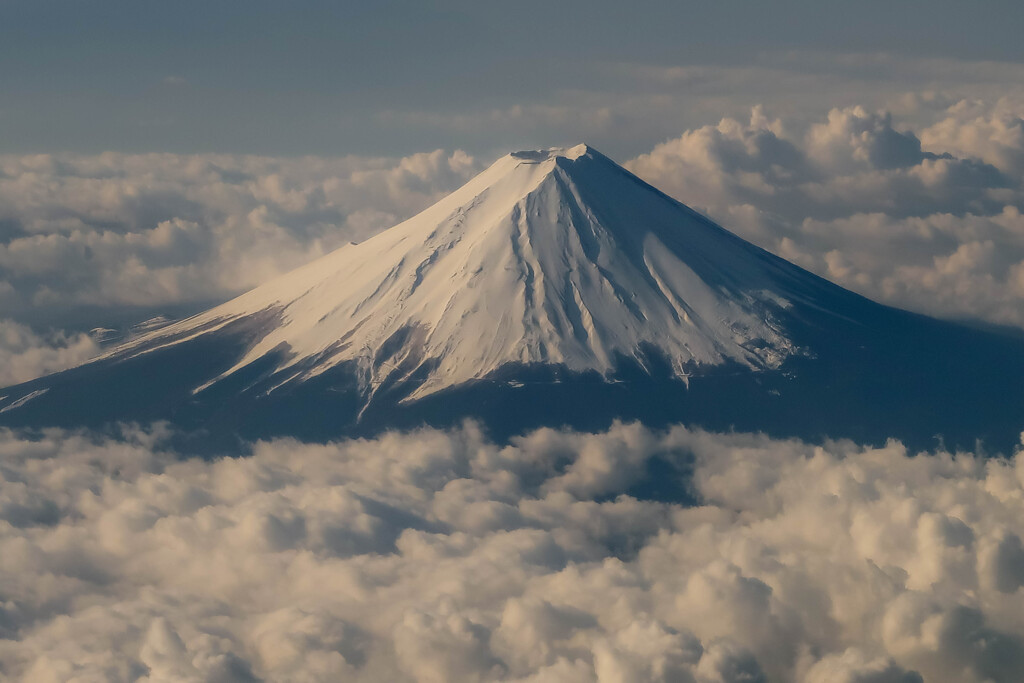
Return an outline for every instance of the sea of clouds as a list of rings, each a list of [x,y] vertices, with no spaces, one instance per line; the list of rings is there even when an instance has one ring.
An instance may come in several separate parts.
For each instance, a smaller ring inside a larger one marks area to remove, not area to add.
[[[621,423],[595,435],[542,429],[498,446],[470,423],[458,430],[417,432],[315,446],[285,439],[256,443],[250,457],[204,460],[171,451],[164,428],[127,428],[114,437],[56,431],[30,436],[0,431],[0,678],[37,683],[120,681],[404,681],[661,682],[944,683],[1019,681],[1024,662],[1024,450],[1006,459],[940,452],[912,457],[896,442],[877,449],[841,442],[814,445],[747,434],[714,434],[677,427],[663,433]],[[643,495],[652,472],[663,485],[659,495]]]
[[[993,104],[961,100],[937,111],[931,124],[918,131],[900,129],[889,112],[870,112],[859,106],[831,110],[825,120],[791,133],[782,120],[768,118],[760,107],[754,109],[748,123],[730,119],[684,133],[627,163],[628,168],[673,196],[700,209],[736,233],[824,277],[878,301],[941,317],[977,319],[1024,327],[1024,107],[1001,100]]]

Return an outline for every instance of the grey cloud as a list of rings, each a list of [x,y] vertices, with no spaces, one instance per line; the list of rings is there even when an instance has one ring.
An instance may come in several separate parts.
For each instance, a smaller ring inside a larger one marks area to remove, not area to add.
[[[966,453],[911,456],[897,443],[872,449],[843,441],[818,446],[745,434],[720,435],[678,428],[656,433],[635,425],[616,425],[601,435],[540,430],[500,447],[470,424],[459,430],[388,434],[373,440],[308,445],[287,439],[257,443],[250,458],[201,460],[167,450],[165,428],[127,428],[117,437],[54,431],[32,437],[0,432],[0,663],[11,680],[432,681],[768,681],[887,683],[1013,681],[1024,656],[1020,562],[1024,491],[1022,454],[996,461]],[[640,467],[650,458],[683,458],[693,466],[694,505],[613,496],[605,474]]]
[[[46,335],[38,334],[28,327],[11,320],[0,319],[0,386],[15,384],[46,374],[72,367],[88,360],[99,352],[99,344],[90,336],[82,333],[68,334],[57,332]]]
[[[992,553],[989,559],[989,568],[991,579],[997,590],[1006,593],[1013,593],[1024,584],[1024,547],[1019,536],[1013,533],[1008,533],[992,547]]]
[[[806,675],[806,683],[924,683],[921,675],[916,672],[907,671],[896,664],[890,659],[883,657],[871,659],[858,649],[850,649],[840,654],[828,655],[817,662]]]

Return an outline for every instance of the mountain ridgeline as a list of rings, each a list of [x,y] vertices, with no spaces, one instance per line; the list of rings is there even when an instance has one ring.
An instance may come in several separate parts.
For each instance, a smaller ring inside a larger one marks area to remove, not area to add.
[[[810,439],[849,438],[875,443],[896,437],[913,448],[977,446],[1008,453],[1024,429],[1024,341],[1018,336],[931,319],[871,302],[746,242],[642,181],[590,147],[512,153],[424,212],[361,243],[345,247],[204,313],[138,336],[82,366],[0,391],[0,425],[24,427],[99,427],[119,422],[168,421],[209,449],[229,449],[251,439],[283,435],[320,440],[428,425],[445,427],[475,418],[498,440],[541,426],[601,429],[616,419],[662,426],[677,422],[718,430],[734,429]]]

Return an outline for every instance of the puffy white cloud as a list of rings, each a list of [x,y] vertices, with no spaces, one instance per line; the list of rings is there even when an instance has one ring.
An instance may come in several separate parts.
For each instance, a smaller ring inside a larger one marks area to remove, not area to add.
[[[47,308],[65,309],[73,305],[149,305],[225,299],[352,240],[360,240],[410,215],[456,187],[479,169],[475,160],[462,152],[433,151],[398,159],[353,157],[293,159],[227,155],[120,154],[0,156],[0,310],[24,318]]]
[[[917,132],[898,129],[890,112],[872,112],[858,106],[832,109],[825,120],[793,133],[782,121],[770,119],[756,106],[748,123],[726,118],[716,125],[690,130],[628,163],[630,169],[760,245],[834,281],[883,302],[939,316],[980,318],[993,322],[1024,326],[1024,225],[1019,214],[1024,202],[1024,142],[1020,115],[1024,108],[1004,98],[990,105],[961,99],[938,111],[934,121]]]
[[[931,149],[956,155],[978,158],[1008,172],[1024,173],[1024,121],[1021,110],[1006,97],[998,99],[993,106],[981,100],[961,100],[948,108],[941,119],[922,131],[921,141]]]
[[[541,430],[498,446],[470,425],[452,432],[426,431],[320,445],[285,439],[255,444],[251,457],[205,461],[170,451],[165,429],[128,429],[116,437],[56,431],[31,436],[0,432],[0,666],[9,680],[423,681],[691,681],[695,683],[770,681],[885,683],[1013,681],[1024,662],[1024,452],[1004,459],[941,452],[910,457],[897,442],[873,449],[842,441],[818,446],[745,434],[720,435],[678,428],[656,433],[636,425],[616,425],[601,435]],[[672,458],[692,472],[680,499],[697,498],[697,505],[640,500],[624,495],[607,472],[643,472],[650,457]]]

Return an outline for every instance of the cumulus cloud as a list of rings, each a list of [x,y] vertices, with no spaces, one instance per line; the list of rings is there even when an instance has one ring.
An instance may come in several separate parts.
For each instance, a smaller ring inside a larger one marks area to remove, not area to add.
[[[633,171],[762,246],[840,284],[884,302],[939,316],[980,318],[997,323],[1024,326],[1024,223],[1019,212],[1024,204],[1024,137],[1019,106],[1001,98],[993,104],[962,99],[940,109],[930,124],[916,131],[898,126],[891,113],[856,106],[832,109],[825,120],[794,131],[756,106],[748,123],[732,119],[688,131],[628,163]]]
[[[663,433],[623,424],[597,435],[540,430],[500,447],[468,425],[451,433],[431,430],[319,445],[284,439],[255,444],[251,457],[205,461],[169,451],[164,428],[128,429],[116,437],[56,431],[33,435],[0,432],[0,666],[10,680],[421,681],[688,681],[706,683],[769,681],[905,683],[1015,680],[1024,662],[1024,451],[1006,460],[940,452],[911,458],[897,442],[873,449],[842,441],[818,446],[745,434],[719,435],[677,427]],[[681,501],[646,500],[638,493],[654,459],[677,473]]]
[[[1024,122],[1021,109],[1004,96],[991,105],[981,100],[961,100],[949,107],[941,118],[922,132],[921,141],[930,148],[957,155],[978,158],[999,168],[1018,174],[1024,173]]]
[[[0,156],[0,312],[23,320],[49,308],[63,310],[71,306],[144,306],[225,299],[353,240],[358,241],[416,212],[461,184],[479,169],[475,160],[464,153],[435,151],[398,159],[353,157],[288,159],[224,155],[125,154]]]

